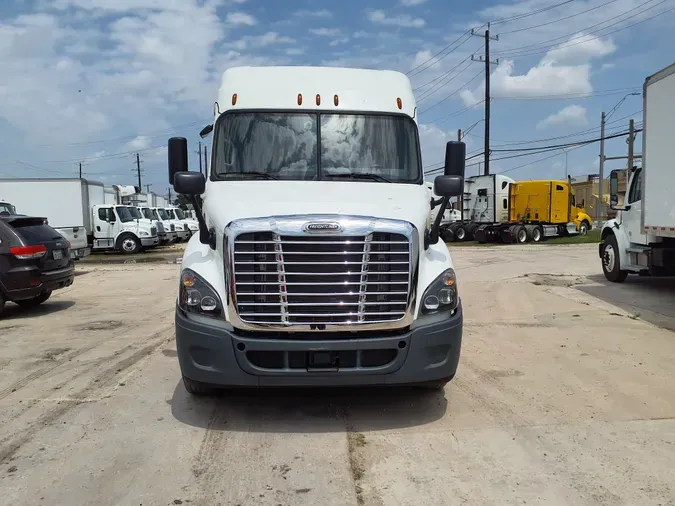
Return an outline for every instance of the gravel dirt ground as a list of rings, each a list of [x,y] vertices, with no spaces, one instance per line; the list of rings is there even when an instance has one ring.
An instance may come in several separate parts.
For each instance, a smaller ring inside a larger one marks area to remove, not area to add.
[[[323,505],[586,504],[675,504],[675,394],[673,390],[675,334],[643,320],[640,307],[656,302],[659,318],[674,318],[673,282],[634,279],[623,285],[606,285],[597,277],[600,267],[596,245],[582,246],[514,246],[495,248],[453,248],[465,311],[465,333],[458,375],[441,394],[412,390],[318,390],[228,393],[208,400],[191,398],[181,385],[173,337],[173,315],[178,266],[163,264],[118,265],[80,265],[74,286],[56,293],[44,306],[27,312],[8,306],[0,328],[0,504],[137,505]],[[622,309],[612,300],[630,300],[631,294],[642,294],[643,303]],[[659,298],[670,293],[669,303]]]

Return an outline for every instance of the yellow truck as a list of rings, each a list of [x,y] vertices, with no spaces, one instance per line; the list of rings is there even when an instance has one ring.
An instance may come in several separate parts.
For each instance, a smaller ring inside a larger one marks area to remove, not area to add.
[[[510,182],[502,203],[503,208],[508,208],[508,219],[492,223],[484,223],[469,228],[478,242],[509,242],[524,243],[529,241],[540,242],[543,238],[578,234],[586,234],[591,228],[592,219],[583,208],[583,202],[579,206],[575,201],[574,191],[569,181],[563,180],[531,180],[533,181]]]

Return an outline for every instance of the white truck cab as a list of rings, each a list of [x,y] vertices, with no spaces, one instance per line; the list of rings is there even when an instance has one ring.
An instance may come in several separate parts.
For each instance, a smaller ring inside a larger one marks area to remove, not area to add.
[[[174,208],[170,207],[162,208],[166,214],[171,222],[175,224],[176,229],[179,241],[186,241],[192,236],[193,232],[190,228],[188,223],[178,217],[176,213]],[[198,229],[198,224],[195,228]]]
[[[181,242],[189,239],[190,235],[189,230],[185,229],[187,228],[183,223],[178,220],[172,219],[170,215],[164,207],[155,207],[151,209],[153,209],[158,215],[165,225],[169,224],[171,230],[175,232],[176,236],[176,241]]]
[[[92,209],[92,215],[93,235],[92,242],[94,250],[115,249],[127,254],[138,253],[144,248],[156,246],[159,242],[156,229],[149,224],[137,222],[126,205],[94,205]]]
[[[434,192],[443,198],[437,220],[430,225],[430,197],[424,181],[414,97],[408,77],[398,72],[339,68],[303,67],[239,67],[224,71],[214,110],[214,123],[201,131],[202,138],[213,131],[212,160],[208,176],[188,169],[187,141],[183,138],[169,139],[169,179],[176,191],[192,199],[200,229],[189,241],[182,260],[176,310],[176,344],[185,388],[192,394],[206,394],[213,386],[311,386],[420,384],[440,389],[454,377],[459,362],[463,316],[456,275],[448,248],[438,239],[439,223],[450,198],[462,194],[465,144],[451,141],[446,147],[445,175],[435,179]]]
[[[185,229],[189,232],[188,238],[199,231],[199,225],[197,220],[191,217],[186,216],[180,208],[174,207],[168,207],[170,208],[165,208],[172,220],[176,220],[183,224]]]
[[[160,216],[155,208],[147,207],[141,207],[140,209],[144,216],[148,219],[152,220],[157,223],[161,225],[164,231],[164,238],[162,238],[162,243],[171,243],[176,242],[177,236],[174,224],[173,226],[169,220],[163,220]]]
[[[675,63],[646,79],[643,88],[642,167],[634,167],[629,163],[629,179],[626,193],[621,204],[618,188],[619,170],[612,171],[610,175],[610,207],[618,212],[615,218],[607,221],[602,228],[599,252],[605,277],[611,282],[623,282],[630,273],[642,275],[675,276],[675,162],[672,155],[672,146],[675,135]]]

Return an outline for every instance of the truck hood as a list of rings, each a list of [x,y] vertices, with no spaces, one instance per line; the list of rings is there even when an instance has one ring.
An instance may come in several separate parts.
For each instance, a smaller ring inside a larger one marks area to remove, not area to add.
[[[428,189],[422,185],[369,182],[315,181],[293,181],[257,180],[248,181],[209,182],[207,189],[203,196],[205,214],[210,225],[221,231],[231,222],[240,219],[286,215],[299,215],[334,214],[379,217],[407,221],[413,224],[418,230],[421,239],[425,230],[430,210],[430,195]]]

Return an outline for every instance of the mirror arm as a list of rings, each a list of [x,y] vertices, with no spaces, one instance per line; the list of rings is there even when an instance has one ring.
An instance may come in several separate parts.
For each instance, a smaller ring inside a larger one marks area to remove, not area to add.
[[[215,230],[208,230],[202,211],[202,200],[199,195],[190,195],[189,197],[195,209],[197,219],[199,226],[199,238],[201,243],[209,245],[212,250],[216,250],[215,237]]]
[[[432,197],[431,202],[431,208],[432,210],[436,208],[435,207],[443,202],[443,197],[440,198],[435,200]]]
[[[443,218],[445,212],[447,208],[449,201],[449,197],[442,197],[441,207],[437,215],[433,224],[430,232],[429,243],[431,245],[438,243],[439,239],[440,224]]]

